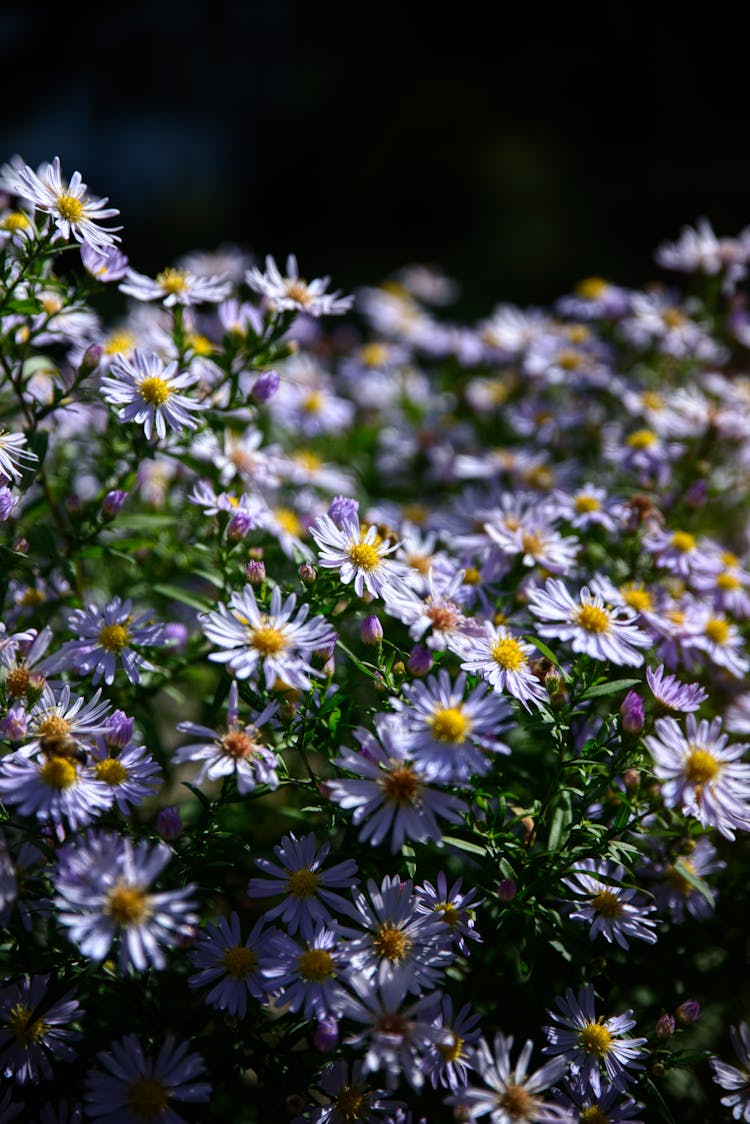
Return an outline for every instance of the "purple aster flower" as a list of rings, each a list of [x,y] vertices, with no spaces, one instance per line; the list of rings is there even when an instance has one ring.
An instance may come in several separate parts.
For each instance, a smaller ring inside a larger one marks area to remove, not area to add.
[[[318,616],[308,621],[309,604],[303,604],[297,612],[296,619],[292,619],[297,597],[291,593],[283,602],[279,586],[274,587],[271,597],[270,613],[263,612],[258,605],[252,585],[247,584],[242,592],[233,594],[228,605],[219,604],[216,610],[200,617],[207,638],[223,650],[210,653],[209,659],[225,663],[240,680],[256,675],[262,667],[266,688],[271,689],[279,679],[290,687],[306,690],[312,686],[310,676],[321,675],[308,663],[312,653],[334,643],[337,636],[323,616]]]
[[[50,1001],[46,994],[50,976],[28,976],[0,991],[0,1068],[6,1077],[12,1077],[18,1084],[35,1083],[53,1078],[52,1061],[72,1062],[77,1054],[70,1044],[84,1036],[79,1032],[67,1027],[83,1014],[71,990],[58,1000]]]
[[[590,924],[590,939],[595,939],[600,933],[611,944],[613,940],[624,949],[629,949],[628,936],[654,944],[658,935],[653,931],[656,923],[645,915],[654,911],[655,907],[647,903],[645,898],[634,889],[627,888],[621,884],[625,876],[625,869],[620,865],[605,861],[598,862],[592,859],[583,859],[562,881],[576,896],[569,914],[571,919]]]
[[[354,1062],[350,1072],[349,1063],[340,1059],[326,1066],[316,1084],[324,1095],[318,1099],[328,1102],[322,1105],[317,1103],[301,1116],[294,1119],[291,1124],[376,1124],[384,1118],[385,1113],[398,1110],[400,1102],[389,1099],[384,1091],[371,1088],[367,1081],[362,1062]]]
[[[212,987],[204,999],[207,1004],[232,1016],[244,1018],[247,1012],[247,995],[261,1002],[266,1001],[272,989],[265,977],[265,971],[274,965],[275,959],[270,945],[276,934],[275,930],[263,931],[266,918],[261,918],[254,926],[246,940],[242,942],[239,916],[233,911],[229,919],[220,918],[218,924],[207,923],[199,935],[196,947],[189,953],[191,962],[199,971],[187,979],[191,988]]]
[[[361,525],[358,514],[342,515],[340,526],[328,515],[321,515],[310,525],[310,533],[319,548],[318,563],[322,568],[338,570],[341,582],[346,585],[353,583],[356,594],[361,597],[365,590],[374,597],[387,598],[391,589],[398,590],[406,584],[408,568],[405,564],[388,557],[399,545],[381,537],[374,525]]]
[[[90,1118],[138,1124],[161,1119],[166,1124],[185,1124],[185,1118],[174,1112],[174,1102],[203,1103],[210,1099],[212,1089],[208,1083],[195,1080],[205,1073],[205,1065],[200,1055],[190,1051],[187,1043],[178,1043],[171,1034],[164,1042],[156,1056],[146,1055],[136,1036],[130,1033],[110,1046],[110,1050],[98,1053],[99,1068],[89,1070],[86,1079],[86,1113]]]
[[[297,260],[294,254],[289,254],[286,264],[286,275],[282,276],[273,257],[266,256],[266,273],[253,266],[245,275],[246,282],[254,291],[261,294],[275,311],[283,312],[287,311],[302,312],[314,317],[341,314],[349,310],[354,300],[353,296],[341,297],[340,292],[326,293],[330,277],[317,278],[309,283],[299,276]]]
[[[133,645],[140,647],[157,645],[163,642],[164,625],[150,623],[150,612],[133,617],[131,599],[123,601],[117,595],[101,610],[94,607],[74,610],[68,618],[68,627],[78,635],[78,639],[65,642],[58,653],[44,662],[42,669],[46,675],[71,668],[79,675],[91,675],[94,686],[102,679],[107,685],[113,684],[119,658],[131,683],[140,684],[140,670],[152,670],[152,665],[133,649]]]
[[[568,987],[565,997],[556,999],[559,1011],[547,1011],[556,1024],[544,1028],[549,1041],[542,1053],[563,1056],[573,1075],[589,1086],[597,1096],[602,1092],[600,1065],[603,1064],[608,1082],[619,1091],[624,1091],[632,1075],[629,1070],[642,1068],[641,1055],[646,1039],[622,1037],[636,1024],[631,1011],[606,1019],[595,1017],[594,988],[589,984],[579,988],[578,999]]]
[[[481,942],[482,938],[474,927],[473,911],[485,900],[478,898],[476,888],[462,893],[462,881],[460,877],[449,889],[445,872],[438,872],[435,887],[429,881],[415,888],[417,911],[430,914],[440,919],[447,928],[449,939],[463,955],[470,956],[469,940]]]
[[[445,1039],[435,1044],[431,1049],[432,1069],[429,1075],[433,1088],[448,1087],[454,1091],[465,1086],[468,1079],[468,1069],[472,1067],[473,1048],[480,1038],[479,1015],[473,1012],[467,1003],[458,1012],[454,1014],[451,996],[443,996],[439,1011],[435,1017],[435,1022],[446,1035]]]
[[[732,1110],[732,1116],[734,1120],[750,1121],[750,1030],[744,1021],[738,1028],[731,1027],[730,1034],[733,1048],[740,1063],[740,1068],[734,1067],[716,1058],[711,1058],[710,1063],[713,1073],[713,1079],[722,1089],[727,1090],[729,1094],[721,1099],[721,1103]]]
[[[678,854],[671,861],[661,847],[653,859],[638,872],[642,878],[656,879],[652,887],[656,908],[661,915],[668,914],[675,923],[682,923],[686,918],[686,912],[697,921],[706,920],[713,912],[713,907],[706,897],[689,879],[690,874],[702,879],[725,868],[727,863],[718,859],[716,849],[706,837],[700,837],[688,854]]]
[[[4,484],[0,484],[0,522],[4,522],[8,520],[18,502],[19,497],[14,495],[8,486]]]
[[[173,855],[165,843],[150,844],[144,840],[135,843],[114,833],[92,832],[72,841],[60,851],[55,881],[58,920],[68,931],[69,938],[92,960],[101,961],[107,957],[114,940],[118,940],[118,967],[123,973],[131,966],[138,972],[150,966],[160,969],[166,964],[162,948],[172,946],[182,937],[191,936],[197,919],[191,897],[194,888],[192,884],[178,890],[153,892],[151,887]]]
[[[340,1017],[348,997],[341,983],[348,980],[350,973],[350,959],[348,949],[343,946],[337,930],[319,926],[308,940],[300,944],[282,932],[275,937],[273,943],[273,959],[264,972],[273,994],[281,997],[284,1004],[292,1012],[300,1010],[307,1019],[313,1018]]]
[[[84,242],[81,246],[81,258],[84,268],[96,279],[103,282],[110,282],[120,280],[125,276],[129,263],[127,256],[116,246],[104,246],[96,248]]]
[[[519,700],[526,710],[530,709],[530,703],[543,701],[548,698],[547,692],[532,671],[529,662],[529,657],[535,650],[533,646],[517,638],[505,627],[498,628],[488,621],[484,621],[484,632],[476,635],[465,632],[450,632],[447,638],[447,646],[460,657],[462,669],[486,679],[497,692],[507,692]]]
[[[116,755],[110,756],[105,748],[99,748],[92,751],[91,760],[94,776],[109,787],[115,804],[121,813],[127,816],[136,807],[159,790],[163,777],[161,769],[144,746],[129,745],[121,749]]]
[[[542,1094],[565,1072],[566,1060],[561,1058],[548,1062],[533,1074],[526,1074],[534,1045],[530,1040],[525,1043],[514,1067],[511,1062],[510,1056],[514,1039],[498,1032],[494,1039],[494,1053],[483,1038],[471,1054],[471,1065],[485,1082],[485,1088],[470,1086],[456,1090],[446,1100],[447,1104],[467,1106],[471,1120],[488,1114],[492,1124],[554,1124],[558,1122],[571,1123],[569,1112],[560,1106],[543,1100]]]
[[[345,749],[342,756],[333,760],[336,766],[354,775],[348,778],[326,781],[330,798],[346,810],[353,810],[354,826],[363,825],[358,838],[377,847],[390,833],[392,852],[396,852],[406,839],[439,842],[443,837],[436,817],[441,817],[455,824],[467,808],[466,804],[456,797],[440,791],[426,772],[410,760],[412,739],[399,715],[379,715],[375,720],[379,740],[362,728],[355,730],[361,746],[360,753]]]
[[[598,1121],[602,1124],[619,1124],[626,1121],[630,1124],[644,1124],[644,1121],[635,1119],[643,1107],[630,1097],[621,1100],[622,1093],[613,1087],[603,1086],[598,1095],[593,1092],[584,1081],[567,1079],[562,1089],[554,1089],[553,1095],[559,1104],[573,1114],[570,1119],[580,1124],[590,1121],[594,1124]]]
[[[267,921],[279,919],[292,936],[298,931],[308,940],[318,926],[332,924],[331,911],[351,913],[350,902],[334,891],[344,887],[351,889],[357,885],[357,863],[350,859],[323,870],[323,865],[330,850],[330,844],[325,843],[319,848],[314,834],[310,833],[298,840],[291,832],[274,849],[278,862],[263,858],[255,859],[256,866],[270,877],[250,879],[247,892],[251,898],[284,895],[284,901],[263,913]]]
[[[110,405],[121,407],[118,413],[119,421],[143,424],[146,438],[150,440],[154,432],[163,440],[166,436],[168,428],[179,432],[185,429],[192,430],[197,428],[197,420],[191,415],[203,409],[203,403],[180,393],[200,380],[198,372],[178,372],[178,363],[175,359],[166,366],[158,356],[135,348],[131,359],[118,354],[111,364],[108,373],[100,379],[103,397]]]
[[[97,778],[91,766],[65,756],[37,752],[37,742],[0,760],[0,797],[6,804],[15,808],[21,816],[32,816],[41,821],[49,821],[56,826],[66,823],[74,830],[90,823],[111,807],[113,800],[113,793],[106,784]]]
[[[530,610],[535,616],[551,623],[539,627],[540,636],[554,638],[570,643],[574,652],[583,652],[596,659],[607,660],[616,665],[642,666],[644,656],[635,649],[649,646],[653,641],[633,624],[636,614],[625,608],[610,608],[600,594],[591,592],[588,586],[581,587],[577,601],[560,579],[549,579],[544,588],[530,591],[528,601]]]

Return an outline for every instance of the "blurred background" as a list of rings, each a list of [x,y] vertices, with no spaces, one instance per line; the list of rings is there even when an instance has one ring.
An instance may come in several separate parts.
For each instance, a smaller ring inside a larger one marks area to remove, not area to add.
[[[384,2],[357,10],[350,4],[274,0],[270,3],[185,0],[98,4],[83,0],[44,19],[44,7],[5,0],[0,18],[0,50],[5,96],[1,159],[19,151],[32,166],[59,153],[67,175],[79,168],[92,191],[120,207],[125,247],[135,268],[152,273],[186,251],[237,241],[261,255],[296,252],[305,277],[330,272],[337,288],[375,282],[407,262],[438,263],[463,283],[463,313],[480,316],[501,300],[544,303],[592,273],[634,285],[659,275],[651,260],[655,246],[704,214],[720,234],[735,234],[750,222],[745,39],[736,29],[678,23],[667,29],[617,8],[593,22],[568,5],[553,15],[472,5],[454,9],[448,22],[433,8]],[[500,28],[485,21],[492,10]]]

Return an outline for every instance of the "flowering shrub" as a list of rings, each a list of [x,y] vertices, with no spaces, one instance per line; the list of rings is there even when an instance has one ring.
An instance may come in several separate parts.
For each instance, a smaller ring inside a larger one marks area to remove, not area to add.
[[[750,800],[748,659],[750,418],[750,324],[741,287],[750,259],[750,234],[719,241],[705,222],[658,251],[659,264],[686,277],[688,293],[658,285],[634,292],[592,277],[549,311],[500,305],[484,322],[464,328],[446,315],[456,287],[435,271],[412,267],[354,299],[301,276],[296,259],[257,266],[238,249],[191,256],[151,278],[130,269],[110,207],[55,161],[35,171],[16,159],[0,170],[0,557],[0,915],[3,925],[0,1010],[1,1120],[394,1122],[459,1120],[591,1122],[750,1119],[748,997],[741,992]]]

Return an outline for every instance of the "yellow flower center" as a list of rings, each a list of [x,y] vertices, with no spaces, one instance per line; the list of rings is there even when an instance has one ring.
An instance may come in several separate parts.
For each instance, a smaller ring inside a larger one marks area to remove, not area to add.
[[[459,913],[455,906],[449,902],[441,902],[436,905],[435,909],[442,914],[442,918],[448,926],[452,929],[457,925],[459,918]]]
[[[589,1022],[579,1032],[579,1039],[582,1047],[587,1054],[601,1058],[605,1057],[611,1048],[612,1036],[605,1026],[598,1022]]]
[[[667,308],[662,311],[661,316],[662,321],[667,328],[677,328],[682,326],[687,322],[686,318],[682,312],[675,308]]]
[[[306,899],[312,896],[316,891],[318,884],[318,877],[316,873],[307,868],[302,868],[291,873],[287,879],[288,892],[301,899]]]
[[[70,723],[60,715],[54,712],[47,715],[36,727],[36,733],[41,736],[60,736],[69,733],[71,728]]]
[[[525,657],[519,642],[510,636],[500,638],[491,644],[490,652],[494,660],[505,670],[516,671],[524,665]]]
[[[372,342],[363,346],[360,350],[360,358],[364,365],[373,368],[379,367],[387,362],[389,350],[386,344],[378,342]]]
[[[30,226],[30,222],[27,216],[21,212],[12,212],[5,216],[1,224],[2,228],[8,231],[14,231],[26,229]]]
[[[607,281],[599,277],[590,277],[582,280],[576,285],[575,290],[577,295],[586,300],[596,300],[603,296],[608,287]]]
[[[165,269],[156,276],[156,282],[162,289],[165,293],[173,295],[184,292],[187,287],[187,271],[169,267]]]
[[[109,892],[104,910],[117,924],[123,927],[140,924],[147,915],[148,911],[147,897],[144,891],[137,887],[120,883]]]
[[[631,433],[626,439],[626,444],[632,448],[642,450],[652,447],[656,443],[657,439],[656,435],[649,429],[644,428]]]
[[[309,949],[298,958],[298,965],[300,974],[303,979],[310,982],[320,982],[331,977],[334,973],[335,965],[331,956],[325,949]]]
[[[320,412],[324,405],[325,401],[323,393],[318,390],[312,390],[302,398],[302,407],[305,412],[315,414]]]
[[[110,624],[102,627],[100,631],[98,639],[100,644],[105,651],[117,653],[127,646],[130,638],[127,626],[120,624]]]
[[[128,778],[128,772],[118,759],[111,758],[107,758],[96,763],[95,768],[96,778],[112,786],[116,786],[121,784]]]
[[[600,892],[593,898],[591,903],[595,910],[605,918],[612,919],[622,915],[623,909],[622,903],[614,892],[606,890]]]
[[[519,1120],[524,1121],[529,1119],[529,1114],[535,1106],[535,1101],[531,1094],[522,1086],[514,1083],[508,1083],[498,1102],[499,1106],[503,1108],[511,1120]]]
[[[476,567],[467,567],[464,574],[463,583],[461,584],[470,585],[480,585],[482,580],[480,572]]]
[[[620,592],[626,604],[638,612],[650,611],[653,607],[653,603],[651,595],[644,587],[636,584],[627,584],[620,587]]]
[[[56,205],[59,215],[65,220],[74,224],[80,222],[84,213],[84,209],[83,205],[79,199],[67,193],[62,193],[56,200]]]
[[[311,472],[318,471],[322,466],[323,462],[321,457],[314,453],[308,450],[299,450],[294,453],[292,458],[296,464]]]
[[[726,643],[730,636],[730,627],[726,620],[722,618],[709,618],[704,627],[705,634],[712,642],[720,645]]]
[[[22,667],[16,667],[11,669],[7,673],[5,683],[5,690],[9,697],[17,699],[25,695],[29,684],[30,674],[26,668]]]
[[[362,1119],[362,1113],[366,1106],[366,1089],[360,1086],[343,1085],[334,1102],[337,1117],[344,1124],[358,1124]]]
[[[598,606],[588,604],[582,606],[575,614],[575,621],[585,630],[590,633],[601,634],[610,631],[611,627],[611,621],[606,611]]]
[[[673,888],[686,897],[695,892],[695,888],[681,872],[674,866],[670,865],[666,876],[669,883]],[[684,858],[681,858],[681,865],[695,875],[694,865]]]
[[[718,574],[716,581],[717,588],[727,591],[735,590],[741,587],[742,583],[736,575],[728,571]]]
[[[691,533],[680,531],[675,531],[671,539],[671,544],[673,548],[680,552],[685,553],[692,551],[695,547],[695,538]]]
[[[737,555],[730,551],[723,551],[721,557],[723,564],[729,567],[734,567],[738,566],[740,561]]]
[[[352,545],[348,550],[348,554],[355,566],[362,570],[369,572],[377,569],[381,564],[381,557],[376,548],[373,544],[361,542],[362,543]]]
[[[575,496],[574,505],[575,511],[580,514],[588,513],[600,510],[601,506],[600,501],[593,496],[583,493]]]
[[[275,655],[283,651],[287,644],[287,639],[281,631],[271,626],[262,626],[251,630],[250,641],[251,645],[263,655]]]
[[[136,342],[135,337],[129,332],[123,330],[114,332],[108,337],[103,346],[103,351],[105,355],[114,355],[122,353],[128,353],[134,349]]]
[[[689,782],[693,784],[703,784],[711,781],[717,774],[721,767],[719,761],[708,751],[696,748],[691,750],[685,762],[685,774]]]
[[[403,765],[388,772],[379,782],[387,799],[398,804],[413,804],[416,800],[421,786],[410,765]]]
[[[653,391],[645,391],[641,396],[641,401],[644,408],[657,411],[664,407],[664,400],[661,395]]]
[[[604,1113],[597,1105],[592,1105],[582,1110],[580,1117],[580,1124],[611,1124],[612,1118]]]
[[[564,370],[569,371],[576,370],[582,363],[582,357],[578,352],[566,349],[557,354],[555,358],[556,364]]]
[[[67,789],[75,783],[77,775],[75,766],[69,760],[57,757],[47,760],[41,768],[40,773],[41,780],[51,788],[61,791]]]
[[[457,1061],[461,1055],[463,1047],[464,1041],[461,1037],[453,1033],[453,1040],[451,1044],[437,1044],[438,1051],[446,1063]]]
[[[168,1106],[168,1094],[161,1082],[154,1078],[146,1077],[141,1077],[131,1084],[125,1098],[126,1102],[137,1118],[149,1121],[163,1117],[165,1110]]]
[[[524,552],[533,556],[539,555],[544,549],[544,542],[541,536],[538,532],[524,532],[521,536],[521,541]]]
[[[244,979],[255,971],[257,964],[257,957],[254,951],[244,946],[236,946],[225,951],[223,958],[223,962],[228,974],[232,977],[238,979]]]
[[[437,710],[429,721],[434,736],[438,741],[458,744],[464,742],[472,724],[459,708],[450,707]]]
[[[149,376],[141,381],[138,385],[138,393],[145,402],[157,408],[164,405],[171,398],[172,391],[168,383],[163,379],[157,376]]]
[[[303,528],[299,519],[294,511],[285,507],[281,507],[274,510],[273,514],[275,518],[282,530],[291,535],[299,538],[303,533]]]
[[[204,357],[212,354],[214,350],[212,342],[204,335],[197,333],[189,333],[187,339],[188,344],[193,351],[195,355]]]
[[[35,1043],[42,1039],[48,1027],[42,1019],[30,1020],[34,1010],[18,1002],[9,1012],[5,1028],[21,1047],[27,1050]]]
[[[379,929],[373,941],[373,948],[380,957],[395,963],[399,963],[407,957],[413,946],[411,939],[400,929],[392,925],[384,924]]]

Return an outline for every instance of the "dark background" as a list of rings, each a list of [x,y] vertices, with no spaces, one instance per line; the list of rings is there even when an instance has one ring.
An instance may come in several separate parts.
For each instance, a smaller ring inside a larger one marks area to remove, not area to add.
[[[439,262],[464,285],[463,311],[482,315],[498,300],[547,301],[590,273],[633,285],[654,277],[653,248],[705,214],[720,234],[735,234],[750,221],[746,38],[743,27],[690,25],[686,9],[666,28],[654,24],[655,13],[591,15],[567,5],[555,14],[491,5],[452,6],[449,19],[422,5],[350,5],[281,0],[247,4],[190,0],[102,5],[81,1],[55,8],[16,2],[0,6],[0,48],[4,93],[2,159],[18,151],[33,165],[58,153],[67,174],[78,168],[94,193],[106,194],[123,215],[124,246],[136,268],[155,272],[180,253],[232,240],[277,257],[295,250],[306,277],[330,272],[338,288],[376,281],[408,261]]]

